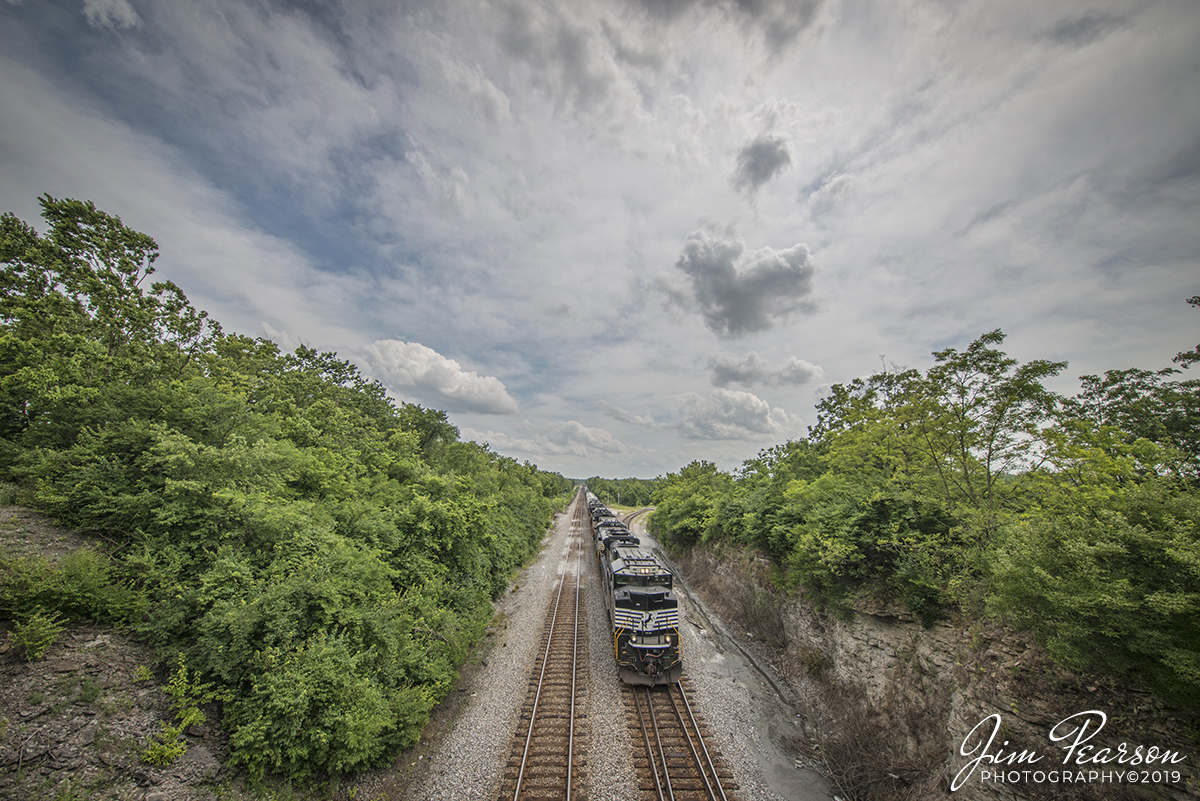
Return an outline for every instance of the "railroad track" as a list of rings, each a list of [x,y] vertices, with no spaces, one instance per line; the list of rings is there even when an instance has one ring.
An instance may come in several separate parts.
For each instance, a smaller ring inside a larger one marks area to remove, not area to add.
[[[499,799],[553,799],[557,801],[584,800],[587,785],[586,744],[586,697],[589,675],[588,668],[586,622],[582,607],[581,574],[582,532],[590,529],[587,505],[577,498],[571,525],[572,535],[568,564],[574,561],[574,574],[566,569],[559,578],[542,630],[542,650],[530,676],[527,694],[521,713],[521,723],[510,747],[510,757],[504,772]]]
[[[623,694],[631,739],[637,743],[640,750],[634,760],[642,797],[662,801],[691,801],[698,798],[707,801],[734,801],[737,786],[730,771],[709,741],[707,727],[691,704],[686,689],[687,679],[678,683],[656,687],[625,686]]]

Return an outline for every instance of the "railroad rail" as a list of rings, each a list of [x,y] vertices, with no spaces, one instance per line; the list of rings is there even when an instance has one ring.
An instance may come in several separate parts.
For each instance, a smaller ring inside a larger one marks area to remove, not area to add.
[[[624,696],[630,736],[643,750],[634,758],[642,797],[665,801],[691,801],[698,798],[707,801],[733,801],[737,787],[729,770],[714,747],[709,744],[707,727],[689,700],[684,682],[656,687],[624,686]]]
[[[587,784],[585,731],[586,705],[583,701],[588,684],[587,638],[580,583],[582,542],[581,535],[584,530],[591,531],[587,505],[577,498],[571,524],[572,536],[568,562],[574,558],[574,574],[564,571],[557,582],[553,602],[543,624],[541,657],[531,674],[526,699],[521,712],[522,724],[512,743],[501,787],[500,801],[526,799],[584,799]]]

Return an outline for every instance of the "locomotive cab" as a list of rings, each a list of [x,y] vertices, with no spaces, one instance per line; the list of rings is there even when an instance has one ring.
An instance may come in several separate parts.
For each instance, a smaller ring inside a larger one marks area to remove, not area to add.
[[[649,685],[674,683],[681,677],[682,667],[679,650],[679,626],[678,603],[672,588],[672,576],[648,551],[638,548],[618,547],[612,549],[613,557],[606,571],[610,586],[612,602],[611,610],[614,627],[614,649],[621,679],[627,683]]]

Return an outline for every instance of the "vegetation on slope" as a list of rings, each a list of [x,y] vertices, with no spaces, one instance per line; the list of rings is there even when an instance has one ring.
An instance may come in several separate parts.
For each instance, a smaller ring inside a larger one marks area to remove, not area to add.
[[[19,622],[96,618],[128,625],[158,647],[168,665],[183,664],[220,699],[236,762],[257,778],[272,772],[293,778],[360,770],[413,742],[490,616],[490,603],[539,543],[555,509],[573,489],[572,482],[462,440],[443,412],[393,402],[349,362],[304,346],[287,355],[269,341],[226,333],[170,282],[149,283],[158,250],[153,240],[85,202],[46,197],[41,200],[48,231],[43,235],[8,213],[0,221],[0,477],[17,487],[20,499],[111,543],[106,552],[86,551],[53,567],[34,558],[0,555],[0,614]]]
[[[845,612],[856,595],[899,602],[926,624],[955,610],[972,620],[990,614],[1031,630],[1061,665],[1099,671],[1148,686],[1169,702],[1200,705],[1200,380],[1179,380],[1178,370],[1116,370],[1083,378],[1083,391],[1072,399],[1055,395],[1043,385],[1067,365],[1042,360],[1021,364],[999,350],[1005,336],[994,330],[962,350],[940,350],[928,371],[891,369],[832,388],[808,437],[765,450],[730,476],[708,462],[695,462],[668,476],[656,494],[651,524],[666,541],[683,549],[702,542],[752,548],[770,556],[779,585],[803,592],[836,612]],[[1191,354],[1176,359],[1186,367]]]

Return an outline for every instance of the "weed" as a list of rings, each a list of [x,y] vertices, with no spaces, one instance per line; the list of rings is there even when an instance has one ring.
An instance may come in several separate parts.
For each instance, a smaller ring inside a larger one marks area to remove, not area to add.
[[[813,678],[820,678],[824,676],[830,665],[830,660],[823,652],[818,649],[810,647],[806,645],[801,645],[799,653],[800,662],[804,665],[807,675]]]
[[[75,779],[71,778],[60,782],[56,789],[56,794],[52,797],[52,801],[82,801],[81,788],[79,782]]]
[[[171,726],[165,722],[161,722],[161,733],[156,740],[152,738],[147,746],[141,753],[141,758],[145,763],[155,766],[166,766],[171,764],[188,750],[186,741],[181,739],[181,735],[184,725]]]
[[[17,622],[8,636],[17,649],[21,651],[28,662],[42,658],[64,629],[62,618],[53,613],[47,613],[39,608],[23,622]]]
[[[85,676],[81,682],[79,700],[89,704],[95,702],[102,692],[91,676]]]
[[[984,630],[982,625],[978,623],[974,623],[969,628],[969,647],[972,652],[977,652],[982,650],[986,645],[986,639],[984,635]]]
[[[215,699],[217,695],[208,683],[196,685],[190,681],[183,654],[179,654],[178,667],[165,689],[172,700],[171,706],[177,717],[176,725],[169,725],[165,721],[161,723],[161,732],[157,739],[152,738],[141,754],[142,760],[148,764],[162,766],[171,764],[188,749],[186,740],[181,739],[182,732],[189,726],[203,724],[207,718],[197,705]]]

